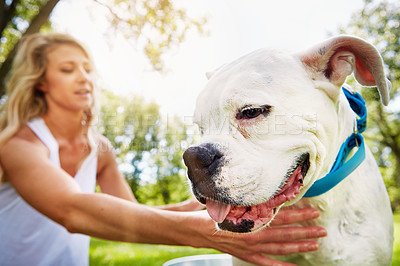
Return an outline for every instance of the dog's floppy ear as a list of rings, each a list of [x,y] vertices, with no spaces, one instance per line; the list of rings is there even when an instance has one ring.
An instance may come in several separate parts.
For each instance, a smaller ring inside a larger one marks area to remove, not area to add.
[[[385,77],[383,61],[378,51],[373,45],[358,37],[346,35],[340,35],[331,38],[302,53],[297,54],[297,55],[312,75],[312,79],[318,82],[328,81],[335,86],[322,86],[331,98],[337,98],[340,92],[340,87],[345,81],[346,77],[354,72],[355,79],[362,85],[367,86],[377,86],[380,94],[382,103],[387,106],[389,99],[389,92],[392,84]]]
[[[214,73],[214,71],[209,71],[205,73],[206,76],[208,80],[209,80]]]
[[[213,75],[226,65],[227,64],[224,64],[214,70],[212,71],[206,72],[206,76],[209,81]]]

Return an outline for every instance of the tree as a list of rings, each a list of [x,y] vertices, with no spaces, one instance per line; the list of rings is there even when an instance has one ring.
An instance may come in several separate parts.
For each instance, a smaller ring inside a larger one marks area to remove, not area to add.
[[[0,95],[5,94],[4,80],[10,69],[16,50],[16,46],[19,40],[23,35],[38,32],[42,26],[46,24],[52,11],[59,0],[51,0],[47,1],[43,0],[10,0],[8,1],[4,0],[0,2],[0,62]]]
[[[153,204],[165,204],[177,202],[187,199],[190,195],[186,174],[186,168],[182,162],[183,152],[188,146],[194,142],[193,135],[190,134],[187,127],[183,125],[182,121],[177,117],[168,117],[167,120],[163,124],[159,137],[161,141],[157,152],[154,157],[157,168],[157,180],[154,192],[154,198],[158,201],[154,201]]]
[[[101,105],[101,113],[98,125],[99,131],[110,140],[115,150],[118,157],[118,162],[122,171],[125,175],[134,193],[136,194],[141,179],[145,179],[143,171],[147,168],[147,171],[151,169],[149,165],[150,159],[150,155],[158,145],[159,119],[159,107],[154,103],[145,103],[143,99],[139,97],[124,97],[118,96],[108,91],[103,91],[101,97],[101,102],[106,104]]]
[[[147,204],[158,205],[173,203],[182,201],[188,199],[190,196],[189,187],[187,183],[186,168],[183,164],[182,157],[183,152],[193,141],[192,135],[188,134],[188,130],[176,116],[172,118],[168,118],[168,121],[164,121],[161,125],[159,137],[159,144],[152,156],[153,167],[155,176],[155,182],[148,183],[141,187],[137,193],[138,199]]]
[[[139,202],[150,204],[165,204],[182,201],[189,197],[188,188],[186,182],[186,172],[182,160],[183,151],[192,141],[192,137],[184,126],[182,121],[175,117],[162,117],[157,104],[151,102],[147,104],[143,98],[134,96],[130,97],[124,96],[118,96],[108,91],[102,91],[102,102],[107,104],[101,104],[101,115],[98,125],[100,132],[112,142],[118,157],[120,169],[124,174]]]
[[[368,113],[367,130],[365,134],[367,141],[371,144],[372,150],[381,170],[390,195],[393,209],[400,209],[400,116],[400,106],[399,106],[400,94],[400,6],[399,2],[364,0],[365,5],[361,12],[356,12],[352,17],[348,26],[340,29],[341,33],[353,34],[368,40],[376,45],[381,53],[388,70],[390,79],[392,83],[391,97],[392,101],[388,108],[379,103],[379,95],[375,89],[365,89],[361,91],[362,95],[367,103]]]
[[[136,44],[140,40],[143,44],[143,50],[155,70],[161,71],[164,66],[162,59],[162,55],[174,46],[178,45],[184,38],[186,33],[190,28],[195,27],[201,32],[201,27],[206,21],[204,17],[196,20],[188,17],[185,10],[181,8],[176,8],[171,0],[92,0],[97,4],[106,8],[109,12],[109,20],[111,27],[114,31],[121,32],[127,38],[131,40]],[[58,4],[59,0],[0,0],[0,96],[5,93],[4,86],[4,81],[10,69],[13,58],[15,54],[15,47],[22,36],[40,31],[44,25],[48,25],[49,17],[54,7]]]

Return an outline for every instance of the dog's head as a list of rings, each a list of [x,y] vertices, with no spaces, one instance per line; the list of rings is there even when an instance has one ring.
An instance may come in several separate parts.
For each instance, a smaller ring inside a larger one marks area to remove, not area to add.
[[[371,86],[378,85],[383,103],[387,104],[390,84],[385,78],[382,60],[377,50],[370,44],[358,38],[349,36],[338,36],[324,42],[304,53],[292,55],[277,50],[265,49],[256,51],[220,68],[208,75],[209,82],[198,98],[194,118],[200,129],[202,137],[200,145],[189,147],[183,154],[193,192],[199,201],[206,204],[208,212],[221,229],[237,232],[248,232],[256,230],[268,224],[282,205],[296,202],[320,176],[327,173],[342,142],[353,130],[354,117],[340,89],[347,76],[354,72],[356,78],[362,85]]]

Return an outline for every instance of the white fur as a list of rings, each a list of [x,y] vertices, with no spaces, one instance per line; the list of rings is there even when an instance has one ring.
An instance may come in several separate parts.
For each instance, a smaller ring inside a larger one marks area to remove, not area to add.
[[[209,142],[218,144],[227,156],[227,161],[217,179],[216,186],[229,187],[229,198],[253,205],[262,203],[271,198],[278,190],[288,170],[292,167],[296,157],[305,152],[310,153],[310,166],[300,193],[289,205],[295,203],[291,208],[313,207],[320,210],[321,217],[306,224],[324,226],[328,232],[328,237],[319,240],[320,248],[317,252],[306,253],[278,259],[291,261],[301,265],[390,265],[391,260],[393,236],[393,219],[388,196],[378,168],[371,153],[366,146],[366,160],[348,177],[336,187],[323,195],[312,198],[302,198],[307,189],[318,179],[327,174],[335,159],[340,146],[353,131],[356,118],[340,88],[346,76],[356,69],[355,62],[361,55],[369,59],[369,69],[379,87],[382,99],[387,105],[389,84],[384,78],[382,61],[373,46],[357,38],[349,36],[339,36],[325,42],[305,53],[291,55],[277,50],[265,49],[258,50],[218,69],[213,73],[209,73],[209,82],[198,98],[195,114],[195,121],[203,132],[201,142]],[[265,117],[261,116],[253,120],[242,123],[236,119],[235,114],[244,106],[260,106],[266,104],[272,106],[271,113]],[[324,72],[329,62],[333,62],[331,77],[325,77]],[[359,80],[366,85],[373,85],[368,78],[357,73]],[[349,50],[344,51],[338,42],[342,42]]]

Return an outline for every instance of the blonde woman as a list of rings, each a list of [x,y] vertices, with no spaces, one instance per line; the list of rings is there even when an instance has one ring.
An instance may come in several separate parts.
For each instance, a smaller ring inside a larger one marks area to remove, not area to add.
[[[306,239],[324,236],[327,232],[322,228],[313,227],[295,228],[286,228],[273,227],[254,234],[233,234],[225,232],[216,232],[214,223],[204,211],[187,211],[198,209],[199,205],[191,201],[162,209],[145,206],[137,203],[131,190],[118,170],[112,147],[107,139],[95,132],[92,122],[95,112],[95,88],[92,62],[85,48],[68,35],[54,33],[47,35],[35,34],[23,39],[13,64],[12,73],[7,86],[7,98],[0,116],[0,156],[1,172],[0,201],[0,265],[88,265],[89,236],[112,240],[141,243],[184,245],[214,248],[260,265],[270,265],[277,262],[262,254],[286,254],[316,250],[318,243]],[[310,208],[305,210],[280,212],[275,224],[288,224],[317,217],[318,213]],[[93,193],[97,182],[103,193]],[[181,212],[171,210],[188,210]]]

